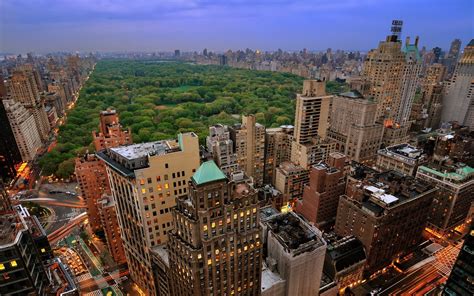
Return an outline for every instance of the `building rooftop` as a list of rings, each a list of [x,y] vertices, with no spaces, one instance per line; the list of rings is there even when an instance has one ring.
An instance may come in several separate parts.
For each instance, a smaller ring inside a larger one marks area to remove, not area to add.
[[[400,144],[387,147],[383,149],[378,150],[378,154],[388,156],[404,162],[406,163],[415,164],[425,158],[425,156],[422,149],[417,148],[408,144],[404,143],[405,144]]]
[[[197,170],[192,177],[192,179],[197,185],[201,185],[207,183],[216,181],[225,180],[227,179],[226,175],[220,170],[213,160],[212,160],[202,163],[201,165]]]
[[[263,222],[267,220],[273,216],[277,215],[281,212],[278,211],[270,205],[269,206],[261,207],[259,211],[261,222]]]
[[[352,236],[339,237],[334,232],[324,233],[324,238],[327,243],[327,254],[331,260],[332,265],[334,271],[338,272],[343,270],[366,259],[366,256],[363,245],[356,237]]]
[[[363,99],[364,97],[356,90],[352,90],[347,92],[341,93],[338,95],[340,96],[355,99]]]
[[[23,231],[28,230],[26,223],[16,211],[9,211],[0,215],[0,249],[5,247],[9,247],[16,243],[17,239],[21,236],[19,234]]]
[[[163,155],[169,150],[176,147],[171,146],[170,141],[165,140],[161,141],[152,142],[136,144],[126,146],[122,146],[114,148],[110,148],[110,151],[128,160],[131,160],[146,157],[150,155]]]
[[[168,266],[169,266],[169,254],[166,245],[160,245],[158,246],[152,247],[152,251],[158,256],[159,256],[161,260],[164,263]]]
[[[419,167],[418,170],[423,173],[427,173],[436,178],[455,183],[465,183],[469,181],[474,179],[474,168],[464,164],[460,163],[450,166],[431,163]]]
[[[301,253],[314,250],[316,248],[325,244],[321,237],[321,235],[317,229],[305,222],[293,212],[289,212],[271,217],[265,222],[270,230],[275,236],[280,243],[288,252],[292,252],[295,256]]]
[[[297,165],[290,161],[284,161],[286,162],[282,162],[279,166],[280,169],[288,173],[300,172],[305,169],[304,168],[298,165]]]

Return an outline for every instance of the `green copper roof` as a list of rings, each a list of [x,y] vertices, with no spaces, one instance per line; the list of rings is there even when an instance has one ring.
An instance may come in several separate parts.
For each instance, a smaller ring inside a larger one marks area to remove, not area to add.
[[[215,181],[227,179],[225,175],[219,168],[215,163],[213,160],[202,163],[201,165],[192,177],[193,181],[198,185],[199,185]]]
[[[435,169],[424,166],[420,166],[420,169],[443,178],[445,178],[458,181],[462,181],[467,178],[471,176],[470,175],[474,174],[474,168],[468,167],[470,166],[465,166],[461,168],[459,168],[454,172],[441,172]]]
[[[422,60],[421,59],[421,56],[418,49],[416,45],[412,44],[409,44],[402,48],[402,52],[404,52],[406,54],[410,54],[414,55],[414,58],[418,61]]]

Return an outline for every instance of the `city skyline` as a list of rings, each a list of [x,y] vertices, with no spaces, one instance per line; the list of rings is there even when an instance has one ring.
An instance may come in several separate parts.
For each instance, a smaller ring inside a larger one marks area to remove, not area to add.
[[[389,25],[392,19],[402,19],[404,23],[402,36],[420,36],[420,45],[429,48],[438,46],[446,50],[454,38],[460,38],[463,45],[467,44],[472,36],[474,25],[471,14],[472,1],[458,1],[447,4],[430,1],[382,1],[339,1],[335,4],[324,1],[307,1],[267,0],[252,2],[245,0],[236,0],[223,4],[212,1],[136,1],[132,3],[124,1],[94,1],[84,0],[71,2],[62,0],[24,1],[5,0],[2,4],[0,36],[0,52],[25,53],[30,51],[40,53],[56,51],[167,51],[178,49],[185,51],[200,51],[205,48],[214,51],[220,51],[250,48],[264,50],[300,50],[304,48],[311,50],[322,50],[326,48],[367,51],[389,34]]]

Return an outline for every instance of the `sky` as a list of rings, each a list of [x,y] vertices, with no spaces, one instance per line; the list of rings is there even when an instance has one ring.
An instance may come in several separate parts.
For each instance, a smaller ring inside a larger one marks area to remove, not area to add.
[[[461,38],[463,48],[474,36],[474,0],[275,0],[0,0],[0,52],[23,53],[30,52],[43,53],[55,51],[170,51],[176,49],[183,51],[200,51],[205,48],[214,51],[224,51],[228,49],[293,50],[323,50],[327,48],[365,51],[375,47],[390,32],[391,20],[400,19],[404,21],[402,37],[420,35],[420,45],[429,48],[437,46],[447,50],[453,38]]]

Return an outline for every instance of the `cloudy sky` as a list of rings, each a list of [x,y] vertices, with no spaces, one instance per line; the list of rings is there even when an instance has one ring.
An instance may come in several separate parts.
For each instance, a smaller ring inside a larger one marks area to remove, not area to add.
[[[474,0],[252,0],[0,0],[0,52],[45,52],[61,50],[72,51],[153,51],[180,49],[184,51],[208,49],[217,51],[246,48],[269,50],[298,50],[305,48],[316,50],[328,48],[354,50],[366,50],[375,47],[389,32],[392,19],[404,19],[403,35],[420,36],[420,43],[428,48],[439,46],[446,49],[454,38],[461,38],[464,46],[474,35]]]

